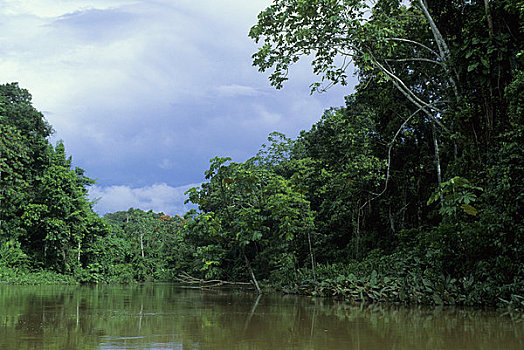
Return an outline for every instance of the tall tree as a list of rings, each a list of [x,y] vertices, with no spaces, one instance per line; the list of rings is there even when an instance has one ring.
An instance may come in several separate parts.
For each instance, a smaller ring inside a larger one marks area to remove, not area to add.
[[[264,162],[255,158],[242,163],[225,164],[231,159],[218,157],[211,160],[211,165],[205,176],[210,182],[202,184],[200,189],[194,188],[189,191],[189,200],[198,205],[203,213],[194,220],[196,231],[203,223],[207,228],[206,245],[202,245],[201,252],[205,253],[202,257],[204,261],[203,269],[220,273],[215,267],[231,269],[225,273],[233,277],[242,276],[242,270],[248,272],[249,277],[258,288],[258,280],[262,277],[267,278],[275,270],[286,271],[292,274],[298,263],[297,258],[300,250],[308,251],[308,233],[312,228],[312,215],[304,195],[294,190],[290,181],[274,173],[268,168],[263,166]],[[220,260],[208,260],[211,256]],[[227,265],[226,260],[235,262]]]
[[[0,141],[0,231],[0,241],[15,240],[30,258],[35,266],[50,268],[62,272],[72,272],[76,269],[82,267],[83,242],[90,233],[99,232],[103,224],[92,209],[92,205],[87,198],[87,189],[94,181],[85,176],[83,168],[72,168],[71,158],[66,155],[64,146],[60,141],[55,148],[49,144],[48,137],[52,134],[52,129],[43,116],[32,104],[30,92],[19,87],[17,83],[0,85],[0,127],[2,134]]]
[[[48,146],[49,158],[49,164],[36,182],[35,193],[31,201],[24,206],[24,212],[22,216],[28,234],[23,239],[24,245],[29,246],[34,253],[34,257],[46,266],[61,272],[71,272],[75,266],[81,267],[82,243],[89,232],[87,223],[92,212],[91,204],[87,198],[87,187],[95,182],[84,175],[84,170],[79,168],[71,169],[72,158],[66,156],[64,144],[58,143],[56,147]]]
[[[513,1],[465,1],[447,2],[412,0],[407,7],[397,0],[383,0],[372,2],[355,0],[277,1],[259,15],[258,23],[250,30],[250,37],[264,43],[253,56],[255,65],[262,71],[273,69],[269,79],[278,89],[287,80],[289,67],[305,55],[313,55],[313,71],[322,77],[322,83],[312,83],[312,90],[322,90],[335,83],[346,84],[352,62],[357,69],[362,82],[358,91],[375,88],[384,81],[394,87],[407,103],[404,114],[388,116],[398,120],[397,125],[403,126],[415,114],[421,115],[430,126],[433,136],[427,141],[432,143],[437,183],[443,176],[442,155],[442,150],[449,152],[455,160],[463,156],[466,162],[485,161],[486,150],[501,130],[508,127],[508,121],[504,111],[503,88],[512,81],[512,67],[519,64],[518,53],[522,46],[522,33],[519,23],[519,6]],[[488,23],[484,27],[477,23]]]

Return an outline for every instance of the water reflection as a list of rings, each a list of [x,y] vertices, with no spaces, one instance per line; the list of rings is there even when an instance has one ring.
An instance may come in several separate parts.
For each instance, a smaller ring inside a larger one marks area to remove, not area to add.
[[[170,284],[128,286],[0,286],[0,349],[10,350],[39,349],[185,349],[363,349],[447,349],[524,349],[524,323],[493,312],[455,308],[434,309],[375,306],[353,306],[338,301],[291,296],[269,295],[260,296],[222,291],[204,291],[179,288]]]

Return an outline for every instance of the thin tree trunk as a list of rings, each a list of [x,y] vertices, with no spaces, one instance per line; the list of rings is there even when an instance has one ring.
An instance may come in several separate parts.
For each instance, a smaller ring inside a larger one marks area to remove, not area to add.
[[[261,294],[262,294],[262,292],[259,286],[258,282],[252,269],[248,259],[243,248],[242,249],[242,254],[244,258],[246,263],[246,267],[247,267],[252,279],[253,283],[254,283],[258,293]]]
[[[439,155],[437,134],[435,123],[432,123],[433,133],[434,149],[435,163],[436,167],[437,179],[439,187],[440,187],[442,181],[441,174],[441,168]]]
[[[313,252],[312,247],[311,232],[311,228],[310,224],[307,221],[303,215],[303,219],[306,224],[307,230],[307,235],[309,250],[311,263],[312,275],[313,279],[316,280],[316,266]]]
[[[451,67],[447,64],[449,63],[450,51],[448,46],[446,42],[430,14],[425,0],[419,0],[419,4],[425,16],[428,21],[434,38],[436,43],[439,50],[441,60],[450,82],[452,86],[454,91],[455,97],[458,101],[459,96],[458,92],[458,88],[455,79],[456,76],[457,80],[458,78],[456,71],[452,72]],[[454,73],[455,77],[451,74]]]
[[[141,234],[140,235],[140,240],[141,254],[143,260],[145,256],[144,253],[143,238],[143,233]]]
[[[69,257],[69,254],[66,255],[66,248],[64,244],[61,245],[62,264],[62,272],[66,272],[67,261]]]
[[[489,0],[484,0],[485,13],[488,25],[489,38],[493,40],[494,36],[494,29],[493,22],[490,10],[489,4]]]
[[[436,171],[438,186],[439,190],[442,182],[440,160],[438,146],[438,142],[436,128],[435,123],[432,123],[433,134],[434,148],[434,152]],[[443,195],[444,194],[440,193],[440,203],[442,207],[443,205]]]
[[[395,232],[395,226],[393,217],[391,207],[390,205],[388,208],[388,214],[390,225],[391,232],[394,234]]]
[[[357,214],[356,233],[355,254],[354,258],[357,259],[358,259],[359,252],[360,232],[360,220],[362,209],[362,207],[358,205],[361,205],[359,200],[357,203],[358,207],[357,210]]]
[[[314,257],[312,249],[311,236],[310,230],[309,229],[307,234],[309,247],[311,261],[312,271],[312,275],[314,280],[316,280],[316,269]]]

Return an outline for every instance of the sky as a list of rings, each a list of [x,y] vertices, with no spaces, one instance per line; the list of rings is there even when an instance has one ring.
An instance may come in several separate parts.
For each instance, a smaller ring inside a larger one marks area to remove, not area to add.
[[[293,138],[319,120],[326,108],[344,105],[344,96],[351,93],[351,87],[333,87],[325,93],[310,95],[309,85],[316,80],[306,60],[290,70],[290,79],[280,91],[270,86],[267,73],[262,73],[252,66],[251,56],[258,47],[248,36],[249,28],[255,24],[258,13],[272,3],[268,0],[0,0],[0,83],[17,82],[33,95],[33,105],[42,112],[55,131],[51,142],[62,140],[75,165],[85,169],[88,176],[98,182],[90,190],[90,197],[97,200],[95,210],[101,214],[134,208],[170,214],[183,214],[187,209],[184,192],[202,182],[211,158],[230,156],[234,162],[242,162],[254,155],[272,131],[279,131]]]

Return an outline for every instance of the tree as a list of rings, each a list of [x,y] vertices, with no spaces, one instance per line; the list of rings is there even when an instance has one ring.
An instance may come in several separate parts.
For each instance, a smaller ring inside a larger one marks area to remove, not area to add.
[[[29,184],[24,170],[29,163],[29,149],[23,141],[23,137],[17,129],[8,125],[0,124],[0,132],[3,136],[0,140],[0,241],[4,238],[17,238],[15,232],[17,232],[18,223],[18,209],[27,197],[27,193],[29,189]]]
[[[312,64],[314,73],[322,76],[322,80],[330,84],[347,84],[348,68],[351,62],[355,63],[362,72],[374,71],[378,79],[388,80],[410,101],[436,123],[441,124],[436,114],[442,113],[446,94],[427,96],[419,93],[420,89],[409,85],[399,71],[424,69],[429,66],[432,72],[435,67],[443,73],[439,76],[442,80],[432,86],[446,93],[446,87],[456,91],[455,78],[450,66],[450,54],[448,46],[429,13],[425,1],[412,1],[409,8],[402,6],[400,1],[378,1],[373,5],[366,1],[350,0],[324,0],[314,1],[295,0],[291,1],[277,1],[258,16],[258,24],[251,28],[250,35],[256,42],[262,39],[265,43],[253,56],[255,65],[262,71],[275,68],[270,77],[271,84],[279,88],[287,78],[289,67],[303,56],[314,54]],[[428,32],[422,37],[414,38],[410,35],[413,29],[420,31],[420,26],[425,26]],[[318,82],[312,84],[312,91],[324,90],[326,86]]]
[[[84,175],[84,170],[79,168],[71,169],[71,157],[67,157],[63,143],[58,143],[56,147],[48,146],[49,158],[49,164],[39,179],[35,183],[36,187],[34,196],[29,203],[25,204],[22,218],[27,233],[25,237],[21,238],[25,246],[30,247],[35,259],[42,262],[46,266],[61,272],[72,272],[75,266],[81,267],[81,259],[82,243],[89,232],[87,223],[92,212],[91,204],[87,198],[87,186],[93,184],[94,180],[90,179]]]
[[[359,68],[361,79],[378,84],[388,81],[411,105],[399,115],[402,120],[397,135],[415,115],[421,113],[425,116],[427,123],[432,125],[432,141],[434,153],[436,178],[439,185],[442,177],[439,143],[440,130],[449,130],[442,121],[443,116],[458,100],[456,77],[451,65],[449,48],[429,12],[425,1],[413,1],[410,7],[402,6],[400,1],[378,1],[373,6],[367,1],[306,1],[296,0],[292,1],[278,1],[259,15],[259,22],[250,30],[250,36],[258,41],[263,38],[264,44],[254,56],[254,64],[262,71],[274,67],[274,72],[270,76],[271,83],[279,88],[286,79],[289,66],[298,61],[301,56],[314,54],[313,71],[329,84],[346,84],[349,65],[351,61]],[[324,90],[326,86],[318,82],[312,84],[312,91]],[[427,74],[433,75],[434,79],[428,81]]]
[[[194,188],[188,191],[190,201],[198,205],[202,213],[195,218],[194,230],[198,231],[202,226],[206,227],[206,239],[200,249],[204,263],[203,270],[210,272],[220,272],[217,267],[224,269],[229,276],[238,277],[242,265],[248,272],[250,278],[260,292],[257,275],[266,278],[274,271],[292,271],[297,268],[297,250],[312,227],[312,216],[308,203],[303,195],[293,189],[290,181],[274,173],[268,168],[263,166],[265,160],[254,158],[242,163],[225,164],[231,159],[217,157],[212,159],[210,169],[205,173],[209,183],[204,183],[200,189]],[[211,256],[219,260],[206,260]]]
[[[259,15],[258,22],[249,33],[255,41],[264,43],[253,57],[253,64],[263,71],[273,68],[270,83],[279,89],[286,80],[289,68],[303,56],[313,55],[313,70],[327,86],[317,82],[312,84],[312,90],[323,90],[332,84],[346,84],[351,62],[357,68],[361,82],[358,93],[367,90],[376,95],[376,87],[384,88],[384,82],[390,84],[408,103],[403,113],[399,115],[401,128],[417,114],[422,114],[433,135],[428,141],[432,144],[438,186],[443,176],[442,158],[453,157],[453,161],[474,162],[480,160],[479,167],[485,166],[486,150],[501,130],[508,127],[501,90],[512,81],[512,68],[518,61],[517,53],[522,49],[522,33],[519,24],[519,7],[513,1],[471,1],[441,2],[412,0],[407,7],[397,0],[384,0],[373,2],[354,0],[321,0],[315,1],[294,0],[276,2]],[[488,26],[478,26],[482,21]],[[449,155],[441,155],[443,149]],[[463,163],[454,169],[465,167]],[[398,117],[394,113],[389,119]],[[394,103],[402,103],[399,98]]]
[[[44,139],[51,135],[53,131],[51,126],[48,124],[43,115],[32,106],[32,96],[27,90],[19,87],[17,83],[0,84],[0,104],[3,111],[3,122],[12,126],[22,131],[33,138],[40,138]]]
[[[113,278],[124,277],[128,278],[127,274],[132,274],[131,280],[170,280],[179,268],[178,260],[184,258],[180,252],[181,236],[180,232],[182,225],[180,217],[172,217],[166,214],[131,208],[129,210],[106,214],[106,218],[113,229],[111,233],[100,242],[101,250],[105,244],[111,246],[117,254],[104,256],[99,259],[93,255],[94,260],[104,267],[104,274]]]
[[[305,169],[294,174],[291,178],[297,184],[303,183],[308,190],[307,198],[312,204],[312,209],[316,212],[317,227],[324,236],[323,246],[327,254],[348,248],[353,253],[346,256],[360,256],[361,241],[364,225],[369,229],[371,223],[376,221],[364,222],[364,218],[376,215],[375,209],[363,210],[371,199],[384,190],[381,183],[384,178],[385,161],[377,156],[376,144],[378,135],[372,118],[367,111],[360,110],[355,103],[351,104],[348,99],[348,107],[328,110],[319,122],[306,132],[302,132],[296,143],[302,149],[301,162],[294,169]],[[346,247],[351,242],[352,247]],[[312,170],[307,170],[308,165]]]

